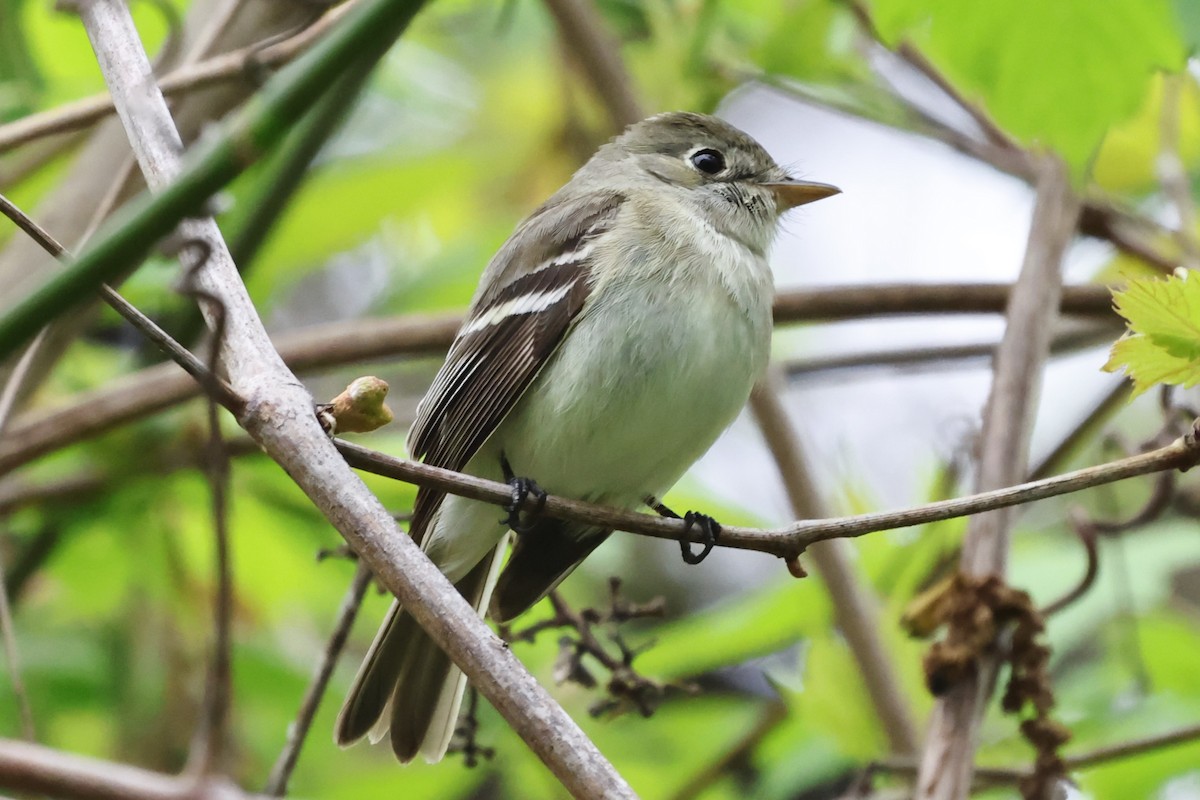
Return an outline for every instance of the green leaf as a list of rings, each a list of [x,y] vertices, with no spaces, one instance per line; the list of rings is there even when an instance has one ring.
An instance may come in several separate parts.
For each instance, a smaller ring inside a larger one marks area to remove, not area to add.
[[[666,623],[654,629],[655,647],[639,658],[638,667],[643,673],[662,679],[673,679],[701,674],[776,652],[790,646],[805,635],[819,632],[829,619],[830,611],[827,597],[815,580],[811,578],[802,581],[788,580],[708,610]]]
[[[1123,290],[1113,291],[1116,310],[1128,321],[1129,331],[1114,344],[1105,370],[1114,372],[1122,369],[1133,379],[1135,395],[1161,383],[1192,386],[1200,381],[1200,279],[1185,273],[1164,279],[1132,278]]]
[[[951,0],[877,0],[871,6],[877,26],[887,42],[913,41],[959,89],[983,105],[1000,126],[1027,144],[1038,144],[1056,149],[1081,173],[1110,127],[1136,114],[1156,70],[1182,70],[1186,53],[1176,14],[1169,0],[1113,0],[1102,4],[1081,0],[983,0],[974,3]]]

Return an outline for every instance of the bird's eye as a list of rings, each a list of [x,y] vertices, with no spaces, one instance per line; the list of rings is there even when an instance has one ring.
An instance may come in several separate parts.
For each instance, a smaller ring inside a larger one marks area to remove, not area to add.
[[[704,173],[710,175],[715,175],[722,171],[726,166],[724,157],[719,151],[711,149],[703,149],[693,153],[690,157],[690,161],[695,168]]]

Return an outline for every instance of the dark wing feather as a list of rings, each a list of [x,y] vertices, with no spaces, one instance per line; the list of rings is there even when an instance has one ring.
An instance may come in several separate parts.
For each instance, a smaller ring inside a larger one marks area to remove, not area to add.
[[[483,284],[443,364],[421,404],[408,440],[411,454],[432,465],[460,471],[510,411],[566,334],[585,302],[591,283],[588,243],[611,225],[623,199],[619,194],[582,201],[551,200],[525,222],[492,261],[484,275]],[[444,494],[433,490],[419,489],[410,532],[419,543]]]

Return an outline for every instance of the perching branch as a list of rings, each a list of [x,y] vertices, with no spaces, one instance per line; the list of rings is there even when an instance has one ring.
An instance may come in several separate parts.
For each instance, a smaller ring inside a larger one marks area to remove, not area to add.
[[[812,544],[830,539],[854,537],[1002,509],[1169,469],[1187,470],[1200,462],[1200,444],[1195,429],[1170,444],[1153,451],[1035,481],[900,510],[841,517],[798,521],[782,528],[768,529],[723,526],[719,546],[758,551],[788,559],[801,555]],[[339,440],[338,449],[354,468],[504,507],[511,502],[511,490],[508,485],[412,461],[393,457]],[[682,538],[699,543],[703,535],[688,531],[683,521],[548,495],[543,511],[551,517],[583,522],[636,534],[677,541]],[[535,501],[528,500],[524,509],[532,512]]]

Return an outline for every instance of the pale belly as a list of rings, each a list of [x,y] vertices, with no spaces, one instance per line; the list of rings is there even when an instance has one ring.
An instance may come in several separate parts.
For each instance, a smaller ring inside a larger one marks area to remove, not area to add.
[[[517,474],[532,478],[550,493],[621,505],[634,505],[649,495],[660,496],[701,456],[738,414],[765,365],[769,349],[770,321],[767,303],[748,314],[725,292],[678,286],[633,286],[626,296],[613,298],[624,309],[640,303],[640,314],[624,312],[617,323],[603,305],[581,319],[516,409],[481,451],[473,466],[486,468],[481,459],[496,459],[502,450]],[[634,316],[642,320],[635,333],[626,320]]]

